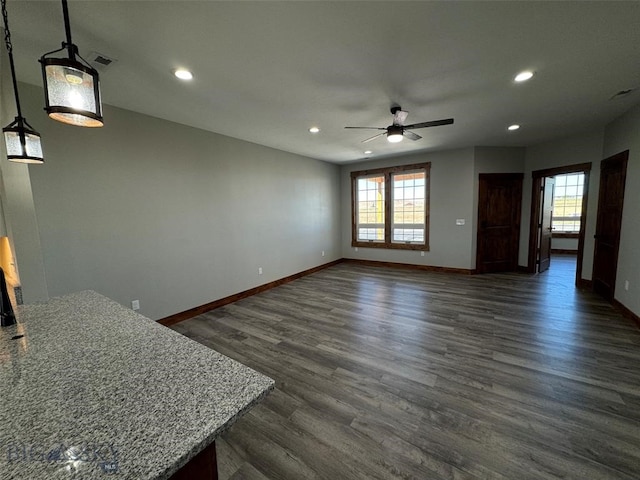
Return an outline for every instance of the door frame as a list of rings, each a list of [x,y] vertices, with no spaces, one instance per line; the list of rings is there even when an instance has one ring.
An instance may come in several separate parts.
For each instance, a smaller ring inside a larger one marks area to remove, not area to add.
[[[538,227],[536,241],[537,249],[536,260],[537,272],[540,273],[549,269],[551,261],[553,232],[552,229],[554,205],[555,183],[555,177],[546,176],[541,179],[541,194],[540,211],[538,217]],[[545,267],[543,270],[543,240],[548,243],[547,259],[545,257]],[[546,215],[547,209],[549,209],[550,215],[547,219]],[[550,206],[545,203],[548,198],[550,202]],[[550,188],[550,193],[546,190]],[[546,229],[548,229],[548,236],[547,234]],[[548,225],[544,223],[548,221]],[[548,197],[548,192],[551,195]]]
[[[531,206],[527,271],[529,273],[537,273],[536,259],[537,259],[538,226],[540,211],[542,184],[544,178],[563,174],[578,173],[583,173],[585,177],[584,182],[582,206],[580,221],[580,228],[578,245],[575,286],[582,287],[582,267],[584,252],[584,248],[588,195],[590,174],[592,163],[587,163],[577,164],[532,171],[532,183]]]
[[[617,276],[617,270],[619,255],[619,248],[622,224],[622,214],[624,207],[624,194],[626,187],[627,170],[628,164],[629,150],[626,150],[610,156],[604,159],[600,163],[600,177],[599,194],[596,217],[595,233],[594,254],[592,274],[592,281],[593,290],[602,296],[612,304],[615,299],[615,291]],[[623,176],[622,193],[622,204],[620,212],[620,222],[617,227],[616,237],[616,243],[614,252],[615,264],[615,269],[610,290],[610,296],[606,296],[597,288],[596,267],[596,257],[598,254],[598,236],[600,232],[598,228],[600,226],[602,213],[600,203],[603,196],[603,191],[602,186],[603,180],[602,171],[604,170],[605,162],[610,163],[617,162],[621,164]]]

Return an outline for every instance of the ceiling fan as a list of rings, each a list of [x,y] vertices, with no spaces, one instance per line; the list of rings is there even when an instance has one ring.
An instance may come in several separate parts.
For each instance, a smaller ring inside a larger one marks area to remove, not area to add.
[[[455,120],[451,118],[407,125],[403,125],[409,112],[402,111],[400,106],[393,106],[390,110],[393,116],[393,124],[387,127],[344,127],[347,129],[367,129],[384,130],[384,132],[375,135],[362,141],[363,144],[386,134],[388,142],[394,143],[401,142],[404,136],[415,141],[423,137],[409,130],[430,127],[453,124]]]

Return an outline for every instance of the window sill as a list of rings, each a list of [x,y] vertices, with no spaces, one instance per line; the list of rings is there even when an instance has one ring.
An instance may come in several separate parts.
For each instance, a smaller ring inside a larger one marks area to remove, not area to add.
[[[578,239],[579,237],[579,233],[575,232],[559,232],[557,233],[553,232],[552,234],[552,238],[569,238]]]
[[[374,248],[389,249],[400,250],[429,251],[429,246],[422,244],[409,244],[395,243],[373,242],[352,242],[352,247],[365,248]]]

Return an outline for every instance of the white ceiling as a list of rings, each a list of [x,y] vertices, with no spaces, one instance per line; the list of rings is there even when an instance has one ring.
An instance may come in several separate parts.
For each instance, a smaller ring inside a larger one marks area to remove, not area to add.
[[[93,50],[118,60],[100,75],[104,103],[291,152],[337,163],[401,154],[470,146],[525,146],[604,125],[640,101],[640,89],[623,98],[609,100],[618,91],[640,87],[640,1],[549,2],[507,1],[492,2],[316,1],[93,1],[69,1],[73,39],[85,58]],[[9,1],[8,9],[19,79],[41,85],[38,57],[59,47],[64,35],[60,1]],[[344,126],[388,126],[391,122],[390,106],[396,102],[409,112],[407,124],[452,117],[456,124],[415,131],[425,138],[391,145],[383,137],[364,145],[360,143],[376,131],[344,130]],[[188,67],[196,77],[189,83],[178,81],[170,71],[177,67]],[[514,75],[525,68],[535,70],[535,77],[524,85],[513,82]],[[515,122],[523,127],[511,134],[505,128]],[[322,132],[312,136],[307,128],[317,124]]]

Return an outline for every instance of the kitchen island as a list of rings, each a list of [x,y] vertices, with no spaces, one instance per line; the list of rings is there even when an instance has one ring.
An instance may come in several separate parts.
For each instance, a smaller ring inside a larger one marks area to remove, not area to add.
[[[85,291],[52,299],[48,303],[20,306],[16,309],[17,325],[0,328],[0,477],[15,480],[89,479],[118,478],[124,479],[215,478],[215,440],[245,412],[262,399],[274,386],[273,380],[233,360],[187,338],[92,291]]]

